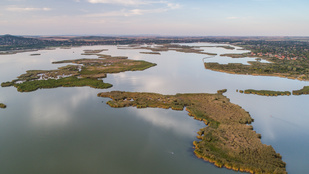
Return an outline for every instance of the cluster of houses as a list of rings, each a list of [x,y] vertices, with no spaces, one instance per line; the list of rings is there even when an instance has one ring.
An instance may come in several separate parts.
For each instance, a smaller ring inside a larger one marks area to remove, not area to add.
[[[294,56],[296,57],[285,56],[280,54],[264,53],[259,52],[261,53],[255,53],[251,52],[250,55],[253,56],[268,57],[272,57],[270,58],[274,57],[282,60],[286,59],[287,60],[296,60],[300,57]]]

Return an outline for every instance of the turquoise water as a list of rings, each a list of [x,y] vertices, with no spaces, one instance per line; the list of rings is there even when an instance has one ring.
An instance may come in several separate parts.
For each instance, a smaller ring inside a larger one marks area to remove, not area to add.
[[[235,75],[211,71],[204,68],[203,59],[208,55],[174,52],[176,51],[163,52],[159,55],[140,54],[140,50],[129,50],[117,49],[117,46],[94,46],[90,47],[78,47],[70,49],[42,50],[35,52],[0,56],[0,82],[12,80],[27,70],[38,69],[54,69],[62,65],[51,64],[52,61],[83,58],[92,58],[96,56],[85,56],[81,55],[84,49],[110,49],[102,54],[110,54],[114,56],[127,56],[131,59],[142,60],[157,63],[155,67],[142,71],[109,74],[103,81],[115,85],[111,88],[103,90],[86,87],[46,89],[28,93],[18,93],[14,87],[0,88],[0,102],[4,103],[9,107],[0,110],[0,173],[120,173],[184,173],[198,172],[209,173],[235,173],[234,171],[218,168],[195,157],[193,153],[192,144],[199,129],[206,125],[189,117],[185,111],[176,111],[161,109],[111,108],[105,104],[108,99],[100,98],[95,95],[100,92],[115,90],[145,92],[155,92],[165,94],[188,93],[214,93],[219,89],[228,89],[226,95],[232,102],[241,106],[255,119],[253,126],[256,131],[262,135],[262,142],[273,146],[287,164],[287,172],[292,173],[303,173],[307,172],[309,150],[307,149],[308,139],[309,110],[308,105],[309,96],[288,96],[270,97],[239,94],[235,89],[246,89],[291,90],[300,89],[309,83],[300,81],[274,77],[266,77],[242,75]],[[204,51],[219,54],[210,60],[225,63],[234,61],[246,64],[247,59],[233,60],[218,56],[225,53],[241,53],[247,51],[241,50],[227,50],[222,48],[208,47],[203,47]],[[192,45],[212,45],[214,44],[196,43]],[[40,53],[40,56],[29,56],[33,53]]]

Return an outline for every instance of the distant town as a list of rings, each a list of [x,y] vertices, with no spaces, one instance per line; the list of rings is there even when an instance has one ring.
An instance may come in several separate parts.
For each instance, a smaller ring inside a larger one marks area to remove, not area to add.
[[[309,57],[309,42],[307,41],[272,41],[259,40],[255,41],[245,41],[239,44],[241,45],[245,48],[252,51],[251,54],[253,56],[259,56],[274,57],[283,60],[295,60],[299,59],[301,60],[308,59]]]

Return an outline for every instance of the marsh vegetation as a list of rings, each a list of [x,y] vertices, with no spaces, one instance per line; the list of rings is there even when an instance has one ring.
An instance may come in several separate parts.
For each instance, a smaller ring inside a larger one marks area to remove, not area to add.
[[[299,90],[295,90],[291,93],[293,93],[293,95],[298,95],[309,94],[309,86],[304,86],[303,88]]]
[[[260,90],[248,89],[246,90],[239,90],[240,93],[249,94],[253,94],[265,96],[282,96],[287,95],[287,96],[291,95],[291,92],[287,91],[278,91],[264,90]],[[237,91],[238,93],[238,90]]]
[[[247,62],[251,65],[246,65],[235,63],[230,63],[226,65],[224,64],[220,64],[213,62],[209,62],[205,63],[205,67],[212,70],[217,71],[239,74],[258,75],[276,76],[288,78],[309,81],[309,59],[305,57],[299,57],[298,54],[294,53],[290,55],[284,54],[286,51],[282,53],[273,50],[281,50],[281,49],[286,50],[281,47],[277,49],[272,50],[268,50],[269,47],[276,47],[273,45],[268,47],[264,45],[262,51],[260,47],[254,46],[248,46],[244,45],[244,47],[248,49],[250,48],[252,52],[251,53],[235,54],[222,54],[219,56],[225,56],[233,58],[238,58],[255,57],[259,61],[251,61]],[[272,63],[260,63],[261,58]],[[287,50],[289,46],[285,46]],[[263,50],[264,48],[267,50]],[[293,56],[295,57],[288,57]]]
[[[228,45],[223,45],[225,46],[201,46],[204,47],[209,47],[222,48],[230,50],[234,50],[236,48]]]
[[[0,104],[0,108],[4,108],[3,109],[7,107],[5,104],[1,103]]]
[[[34,54],[30,54],[30,56],[37,56],[42,55],[40,53],[36,53]]]
[[[288,78],[293,79],[304,80],[308,81],[309,79],[309,64],[302,64],[299,62],[290,62],[292,61],[287,62],[282,60],[281,61],[277,61],[273,63],[262,63],[258,61],[249,61],[247,62],[251,65],[245,65],[240,63],[236,63],[220,64],[216,62],[208,62],[204,63],[206,69],[223,72],[235,74],[254,75],[271,76],[275,76]]]
[[[161,55],[161,53],[159,52],[139,52],[142,54],[150,54],[157,55]]]
[[[54,64],[67,63],[73,63],[78,65],[69,65],[61,67],[56,70],[29,70],[24,74],[20,75],[17,79],[7,82],[2,83],[1,86],[4,87],[12,86],[16,87],[18,91],[23,92],[28,92],[43,88],[69,87],[86,86],[103,89],[112,87],[112,84],[104,83],[100,78],[105,78],[107,73],[117,73],[127,71],[141,71],[156,65],[145,61],[133,60],[127,59],[127,57],[116,57],[108,56],[103,59],[86,59],[68,60],[53,62]],[[88,51],[97,54],[97,50],[93,51]]]
[[[154,45],[142,46],[144,45],[139,45],[133,44],[135,45],[130,45],[126,47],[118,47],[118,49],[143,49],[153,51],[151,52],[142,52],[140,53],[147,54],[157,54],[161,52],[172,51],[180,52],[185,53],[192,53],[210,55],[217,55],[216,53],[212,53],[202,52],[205,50],[200,48],[202,47],[197,46],[193,46],[174,44],[170,44]]]

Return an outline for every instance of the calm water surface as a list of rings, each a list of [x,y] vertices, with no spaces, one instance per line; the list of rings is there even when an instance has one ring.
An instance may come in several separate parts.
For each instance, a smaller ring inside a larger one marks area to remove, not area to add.
[[[241,106],[250,113],[255,120],[253,124],[255,130],[262,135],[262,142],[273,146],[287,164],[288,173],[307,173],[309,151],[307,147],[309,143],[309,110],[308,106],[309,96],[292,96],[268,97],[236,93],[236,89],[246,89],[291,90],[300,89],[309,83],[275,77],[265,77],[241,75],[234,75],[205,70],[202,59],[208,55],[185,53],[179,53],[174,51],[164,52],[160,55],[153,55],[139,54],[140,50],[121,50],[114,46],[93,46],[91,47],[80,47],[69,49],[42,50],[35,52],[0,56],[0,82],[9,81],[28,70],[37,69],[54,69],[62,65],[51,64],[52,61],[83,58],[95,58],[95,56],[85,56],[81,55],[84,49],[110,49],[102,54],[110,54],[114,56],[127,56],[131,59],[144,60],[157,63],[157,66],[141,71],[110,74],[102,81],[114,84],[112,88],[103,90],[86,87],[46,89],[28,93],[18,93],[14,87],[0,88],[0,102],[7,104],[8,108],[0,110],[0,173],[14,174],[21,173],[101,173],[121,174],[126,173],[131,174],[184,173],[200,172],[207,173],[238,173],[227,169],[220,169],[195,157],[193,153],[192,144],[199,129],[206,125],[189,117],[185,111],[176,111],[161,109],[111,108],[105,104],[108,99],[99,98],[95,95],[100,92],[116,90],[144,92],[155,92],[165,94],[188,93],[214,93],[219,89],[228,89],[226,95],[232,102]],[[216,56],[204,61],[226,63],[230,62],[245,63],[250,59],[231,59],[224,57]],[[209,47],[204,47],[205,51],[218,54],[247,52],[243,50],[227,50],[223,48]],[[196,43],[191,45],[209,46],[215,44]],[[30,56],[31,53],[40,53],[40,56]]]

